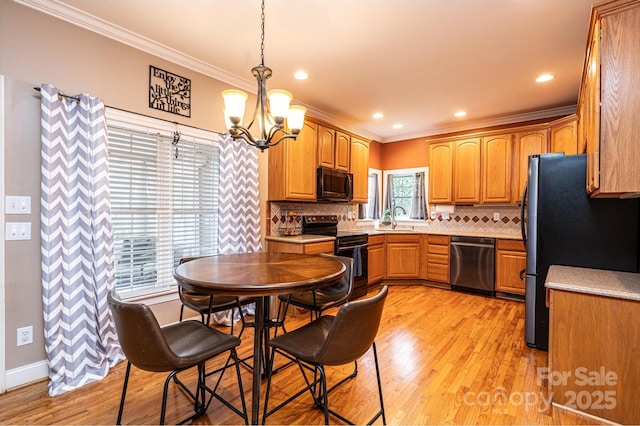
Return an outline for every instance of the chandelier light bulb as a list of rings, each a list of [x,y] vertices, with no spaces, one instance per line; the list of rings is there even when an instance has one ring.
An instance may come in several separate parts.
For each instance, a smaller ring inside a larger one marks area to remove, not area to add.
[[[288,111],[290,103],[293,97],[291,93],[287,91],[278,89],[273,89],[268,92],[269,106],[269,111],[275,122],[281,124],[287,116]]]
[[[224,107],[225,119],[230,121],[233,125],[240,125],[244,116],[246,103],[248,96],[244,91],[230,89],[222,92],[222,96],[224,100]]]
[[[304,119],[306,111],[306,108],[301,106],[291,106],[288,112],[287,120],[287,124],[290,131],[294,134],[298,134],[302,130],[304,123]]]

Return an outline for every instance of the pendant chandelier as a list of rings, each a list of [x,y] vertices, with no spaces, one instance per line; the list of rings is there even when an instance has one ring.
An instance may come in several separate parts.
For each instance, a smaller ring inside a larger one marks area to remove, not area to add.
[[[258,84],[256,107],[254,114],[248,126],[243,127],[242,122],[244,116],[246,101],[248,97],[245,92],[238,90],[223,90],[225,124],[233,140],[242,140],[258,148],[262,151],[277,144],[285,139],[295,139],[303,127],[306,108],[299,106],[290,106],[293,95],[288,91],[276,89],[266,92],[266,81],[272,74],[272,70],[264,65],[265,0],[262,0],[261,9],[261,64],[251,69],[252,73],[257,80]],[[254,137],[249,130],[256,123],[258,136]]]

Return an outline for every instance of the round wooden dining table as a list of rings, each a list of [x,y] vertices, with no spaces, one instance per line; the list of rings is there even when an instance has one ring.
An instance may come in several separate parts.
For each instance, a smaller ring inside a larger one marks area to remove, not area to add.
[[[262,348],[268,346],[269,332],[269,306],[270,296],[297,292],[330,286],[338,282],[346,271],[343,263],[330,257],[289,253],[259,252],[261,253],[229,254],[204,257],[181,264],[174,270],[174,276],[180,285],[187,289],[206,294],[236,296],[250,296],[256,298],[256,307],[254,329],[254,356],[251,419],[252,424],[258,424],[261,393]]]

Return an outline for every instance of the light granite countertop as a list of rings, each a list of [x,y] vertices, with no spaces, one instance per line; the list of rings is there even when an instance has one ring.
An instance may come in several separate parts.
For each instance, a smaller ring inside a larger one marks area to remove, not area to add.
[[[522,237],[520,233],[514,233],[506,234],[502,233],[480,232],[455,232],[447,231],[447,232],[427,230],[409,230],[401,229],[391,230],[379,229],[377,230],[362,230],[370,235],[391,234],[419,234],[442,235],[448,235],[491,238],[515,240],[522,240]]]
[[[552,265],[549,270],[545,284],[546,288],[617,298],[638,301],[640,301],[640,274],[624,272],[564,266]]]
[[[382,229],[378,230],[371,229],[367,230],[354,230],[371,235],[415,234],[450,235],[478,237],[515,240],[522,240],[521,234],[503,234],[486,232],[478,233],[459,232],[455,233],[447,232],[440,232],[417,230],[407,230],[403,229],[389,230]],[[302,244],[335,240],[335,237],[331,236],[326,236],[306,234],[295,236],[268,236],[264,238],[268,241],[277,241],[298,244]]]
[[[334,241],[335,237],[331,236],[327,236],[307,234],[301,234],[303,235],[291,236],[268,236],[264,238],[268,241],[277,241],[298,244],[302,244],[319,242],[330,241]]]

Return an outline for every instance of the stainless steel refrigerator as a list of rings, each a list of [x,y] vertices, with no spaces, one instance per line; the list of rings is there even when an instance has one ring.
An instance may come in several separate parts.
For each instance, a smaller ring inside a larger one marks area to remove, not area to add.
[[[639,200],[610,198],[604,199],[594,199],[589,197],[586,191],[586,155],[543,154],[529,157],[529,178],[523,197],[521,209],[522,231],[527,251],[525,309],[525,339],[528,346],[548,351],[548,331],[549,311],[545,303],[546,291],[544,286],[549,267],[553,265],[560,265],[633,272],[639,272]]]

